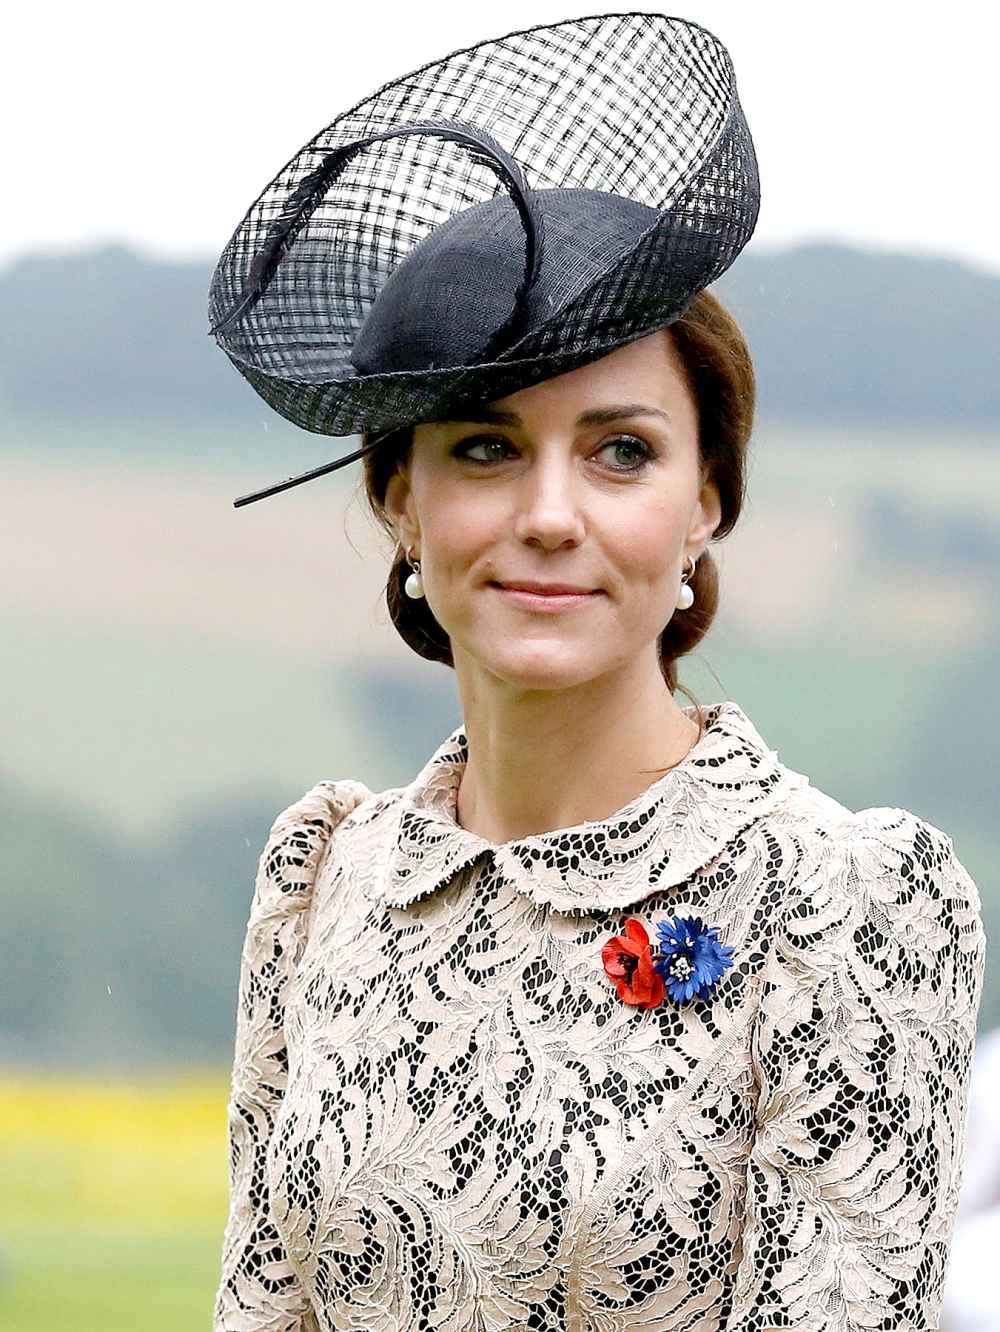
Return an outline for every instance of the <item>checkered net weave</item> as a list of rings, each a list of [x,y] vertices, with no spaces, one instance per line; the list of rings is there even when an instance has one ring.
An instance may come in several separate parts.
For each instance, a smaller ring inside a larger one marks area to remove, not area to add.
[[[210,289],[211,331],[239,371],[277,412],[309,431],[333,435],[388,429],[438,416],[447,404],[464,397],[486,401],[582,365],[677,318],[700,290],[723,273],[747,242],[756,223],[760,191],[752,141],[738,100],[731,59],[721,42],[699,25],[654,13],[589,17],[517,32],[450,55],[387,84],[329,125],[297,152],[250,208],[220,256]],[[587,189],[628,198],[653,210],[648,229],[608,254],[604,270],[573,287],[571,262],[548,253],[539,234],[539,254],[563,265],[559,301],[545,318],[511,324],[512,335],[497,347],[498,328],[483,327],[483,354],[470,362],[360,374],[350,358],[360,330],[379,293],[398,265],[444,221],[505,191],[516,199],[518,171],[529,192]],[[461,139],[463,131],[480,136],[480,145]]]

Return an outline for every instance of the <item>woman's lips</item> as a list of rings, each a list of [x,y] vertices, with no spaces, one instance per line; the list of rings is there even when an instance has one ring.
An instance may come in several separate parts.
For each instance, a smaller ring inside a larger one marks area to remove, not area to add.
[[[489,584],[496,590],[513,606],[527,610],[553,613],[582,606],[601,594],[600,590],[576,594],[554,594],[531,592],[502,586],[498,584]]]

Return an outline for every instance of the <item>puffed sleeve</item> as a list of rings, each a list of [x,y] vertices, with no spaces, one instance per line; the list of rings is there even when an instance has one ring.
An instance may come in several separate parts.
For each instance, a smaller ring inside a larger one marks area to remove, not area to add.
[[[759,1092],[755,1136],[748,1162],[744,1221],[727,1332],[760,1332],[792,1328],[802,1332],[937,1332],[963,1169],[968,1093],[983,975],[986,942],[977,887],[955,855],[951,837],[904,809],[863,809],[830,835],[819,874],[791,900],[766,968],[751,1042]]]
[[[270,1213],[265,1157],[289,1070],[283,1028],[287,989],[305,942],[314,883],[334,829],[368,792],[362,783],[322,781],[276,817],[260,857],[240,965],[231,1092],[227,1110],[229,1208],[222,1246],[221,1279],[214,1301],[212,1332],[312,1332],[316,1325],[309,1301],[290,1263]]]

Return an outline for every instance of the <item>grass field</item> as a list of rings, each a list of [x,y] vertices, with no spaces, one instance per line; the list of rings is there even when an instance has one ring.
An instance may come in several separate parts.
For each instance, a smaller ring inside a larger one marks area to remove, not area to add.
[[[0,1326],[7,1332],[173,1332],[210,1327],[227,1203],[225,1112],[228,1089],[226,1078],[211,1074],[157,1078],[141,1085],[7,1073],[0,1080],[0,1167],[4,1200],[0,1225]]]

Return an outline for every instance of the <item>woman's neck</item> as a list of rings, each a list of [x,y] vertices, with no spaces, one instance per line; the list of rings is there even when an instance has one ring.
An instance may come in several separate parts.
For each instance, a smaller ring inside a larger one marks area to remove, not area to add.
[[[683,760],[698,738],[698,721],[687,716],[670,694],[658,668],[646,679],[606,679],[577,690],[529,691],[469,689],[459,677],[470,754],[458,792],[457,818],[460,825],[495,844],[609,817]]]

